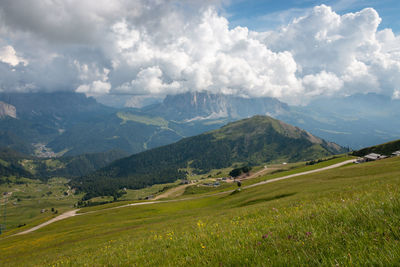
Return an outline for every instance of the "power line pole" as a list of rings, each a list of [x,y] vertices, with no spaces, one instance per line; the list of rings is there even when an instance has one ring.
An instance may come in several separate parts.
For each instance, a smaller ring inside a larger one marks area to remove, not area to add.
[[[7,195],[6,193],[4,203],[4,222],[3,220],[4,228],[4,232],[6,229],[6,209],[8,200]]]
[[[6,230],[6,214],[7,198],[7,193],[6,191],[3,195],[4,197],[4,201],[3,206],[4,204],[3,213],[3,223],[4,224],[0,225],[0,234]]]

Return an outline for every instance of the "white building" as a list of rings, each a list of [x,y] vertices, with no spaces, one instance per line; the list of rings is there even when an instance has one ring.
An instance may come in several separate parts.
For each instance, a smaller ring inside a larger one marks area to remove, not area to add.
[[[371,153],[365,156],[364,157],[365,161],[373,161],[386,158],[386,156],[379,154],[373,153]]]
[[[398,151],[396,151],[391,154],[394,156],[400,156],[400,150]]]

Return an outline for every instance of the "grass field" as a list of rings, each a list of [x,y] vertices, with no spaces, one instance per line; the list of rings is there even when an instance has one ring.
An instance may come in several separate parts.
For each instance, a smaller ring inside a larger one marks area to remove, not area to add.
[[[142,123],[147,125],[151,125],[163,127],[167,128],[168,126],[168,122],[164,119],[160,117],[152,117],[136,115],[128,112],[118,112],[117,114],[118,118],[119,118],[123,121],[122,124],[124,124],[128,121],[132,121]]]
[[[63,193],[69,190],[66,184],[68,180],[63,178],[54,178],[45,183],[37,180],[23,179],[24,184],[7,184],[0,185],[0,192],[13,192],[10,198],[8,198],[6,227],[8,231],[7,235],[30,228],[47,220],[54,217],[67,210],[72,209],[74,205],[83,195],[75,196],[71,195],[65,196]],[[258,178],[243,182],[246,186],[263,180],[279,177],[285,175],[319,168],[349,159],[345,156],[326,161],[310,166],[305,166],[304,163],[292,163],[285,165],[280,164],[274,165],[269,165],[266,174],[272,174],[267,176],[265,175]],[[97,210],[106,208],[112,206],[118,206],[150,196],[154,196],[171,188],[179,185],[180,181],[167,184],[158,184],[138,190],[126,190],[127,194],[125,194],[116,202],[106,205],[90,207],[90,210]],[[201,187],[191,186],[182,191],[182,193],[174,198],[186,198],[191,196],[206,195],[220,192],[237,188],[236,184],[229,184],[221,183],[220,187]],[[232,168],[227,168],[218,170],[213,170],[203,176],[220,177],[226,177]],[[99,203],[112,202],[113,197],[98,197],[90,200],[94,204]],[[259,171],[265,165],[253,167],[254,172]],[[206,178],[203,182],[214,182]],[[58,213],[50,211],[53,207]],[[46,212],[40,213],[43,208]],[[198,177],[194,176],[192,179]]]
[[[339,168],[294,178],[243,190],[239,192],[190,200],[97,211],[54,223],[27,235],[0,239],[0,263],[4,266],[184,266],[248,266],[317,265],[397,265],[400,261],[400,158],[392,158],[376,162],[348,165]],[[284,174],[278,173],[271,176]]]
[[[179,185],[181,181],[177,181],[173,183],[163,184],[157,184],[142,189],[136,190],[132,190],[128,189],[126,194],[121,197],[120,200],[124,201],[129,200],[133,200],[144,199],[144,198],[149,196],[153,196],[160,192],[163,192],[168,189]]]
[[[24,184],[17,184],[13,183],[0,185],[0,192],[8,192],[7,201],[6,218],[6,229],[12,230],[6,234],[29,228],[33,225],[56,216],[61,213],[73,208],[74,205],[83,195],[74,195],[69,190],[66,184],[68,180],[63,178],[53,178],[46,182],[28,179],[20,179]],[[0,210],[1,211],[0,224],[3,224],[4,214],[4,203],[5,198],[2,195]],[[45,210],[43,213],[40,211]]]

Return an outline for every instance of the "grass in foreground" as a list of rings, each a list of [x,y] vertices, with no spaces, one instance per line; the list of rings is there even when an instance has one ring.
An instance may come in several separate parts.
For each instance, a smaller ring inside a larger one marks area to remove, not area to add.
[[[400,260],[400,157],[376,162],[349,166],[269,184],[245,190],[236,194],[229,194],[188,201],[166,203],[117,209],[88,214],[55,223],[28,235],[0,240],[0,261],[2,265],[9,266],[28,265],[87,266],[180,266],[184,265],[205,266],[223,266],[320,265],[396,265]]]

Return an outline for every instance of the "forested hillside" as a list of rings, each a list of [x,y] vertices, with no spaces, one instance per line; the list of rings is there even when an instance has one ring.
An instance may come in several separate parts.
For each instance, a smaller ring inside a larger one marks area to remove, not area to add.
[[[99,195],[113,195],[120,189],[125,187],[134,189],[141,188],[154,184],[171,182],[186,177],[185,168],[191,168],[193,173],[205,173],[212,169],[228,167],[237,162],[244,162],[250,165],[276,161],[288,162],[303,161],[345,152],[345,149],[337,145],[318,138],[305,131],[266,116],[255,116],[255,117],[228,124],[220,129],[196,136],[184,139],[176,143],[147,151],[121,159],[102,169],[89,175],[73,180],[71,185],[87,193],[87,198]]]
[[[85,154],[73,157],[51,158],[45,159],[27,155],[15,151],[9,148],[0,148],[0,180],[4,182],[8,177],[27,178],[46,180],[52,177],[63,177],[70,178],[85,175],[105,166],[115,160],[128,155],[126,153],[119,151],[112,151],[99,153]]]

